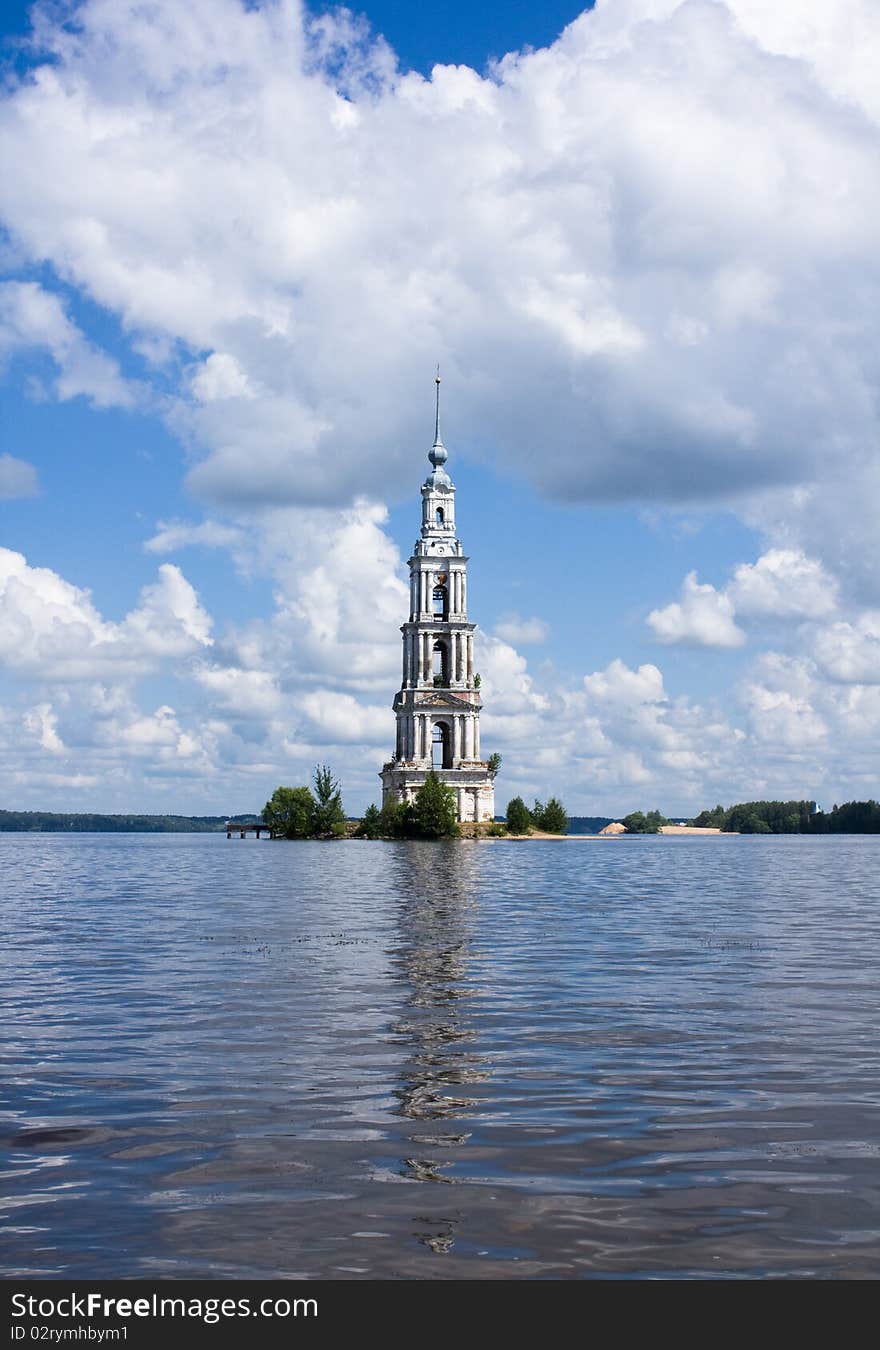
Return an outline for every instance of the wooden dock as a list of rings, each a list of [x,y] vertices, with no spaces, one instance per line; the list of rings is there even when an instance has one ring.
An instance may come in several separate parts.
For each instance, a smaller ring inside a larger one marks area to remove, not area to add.
[[[241,839],[245,839],[248,833],[254,833],[257,839],[261,839],[261,834],[264,833],[270,838],[274,838],[274,831],[269,826],[264,823],[255,823],[243,824],[236,822],[227,821],[225,826],[227,839],[231,839],[234,833],[238,833]]]

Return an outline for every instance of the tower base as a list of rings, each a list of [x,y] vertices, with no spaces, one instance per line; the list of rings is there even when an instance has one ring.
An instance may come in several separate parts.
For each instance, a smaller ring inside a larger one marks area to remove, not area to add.
[[[494,821],[494,783],[484,762],[475,761],[468,767],[433,770],[439,779],[450,786],[456,794],[458,821]],[[397,761],[386,764],[381,772],[383,807],[391,801],[412,802],[431,769],[429,764]]]

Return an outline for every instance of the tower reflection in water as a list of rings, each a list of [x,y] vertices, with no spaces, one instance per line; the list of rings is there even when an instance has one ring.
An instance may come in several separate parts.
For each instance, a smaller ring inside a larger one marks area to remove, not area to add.
[[[470,1001],[481,994],[477,980],[478,955],[474,949],[474,921],[479,892],[482,846],[466,841],[404,842],[395,849],[395,887],[399,900],[399,940],[395,957],[406,992],[405,1011],[392,1031],[411,1051],[402,1068],[397,1113],[411,1122],[412,1154],[402,1160],[402,1175],[410,1179],[449,1185],[455,1181],[454,1169],[471,1134],[466,1124],[478,1113],[481,1094],[473,1089],[489,1077],[488,1061],[475,1050],[476,1035],[469,1012]],[[442,1215],[420,1214],[417,1222],[430,1231],[417,1230],[417,1239],[438,1253],[451,1250],[460,1216],[451,1202]]]

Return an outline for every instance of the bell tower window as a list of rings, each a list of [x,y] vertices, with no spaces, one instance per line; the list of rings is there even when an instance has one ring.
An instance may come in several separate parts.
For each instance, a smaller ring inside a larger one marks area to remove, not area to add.
[[[435,513],[435,521],[438,526],[442,527],[445,523],[445,518],[444,507],[438,506]]]
[[[431,750],[432,768],[437,769],[445,769],[452,768],[452,752],[450,726],[444,722],[438,722],[433,725]]]
[[[444,619],[448,619],[448,592],[445,584],[441,584],[434,587],[432,595],[433,605],[433,612],[435,616]]]
[[[448,649],[446,643],[438,640],[434,643],[432,655],[432,672],[434,684],[445,687],[449,686],[449,672]]]

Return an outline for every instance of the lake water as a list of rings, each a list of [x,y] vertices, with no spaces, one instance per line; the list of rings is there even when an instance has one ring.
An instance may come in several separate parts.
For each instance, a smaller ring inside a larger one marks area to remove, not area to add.
[[[284,844],[202,835],[1,835],[3,1274],[39,1277],[779,1277],[878,1277],[880,1253],[880,837],[671,839],[565,842]]]

